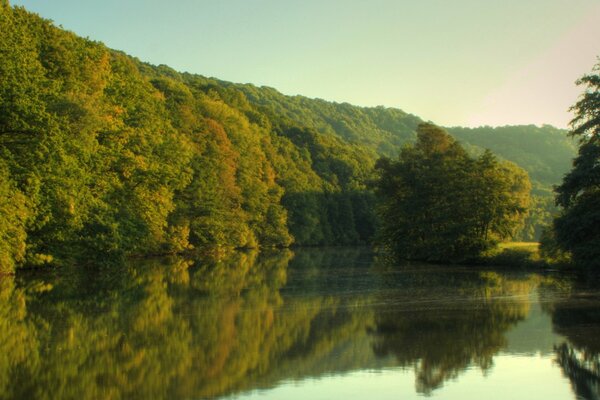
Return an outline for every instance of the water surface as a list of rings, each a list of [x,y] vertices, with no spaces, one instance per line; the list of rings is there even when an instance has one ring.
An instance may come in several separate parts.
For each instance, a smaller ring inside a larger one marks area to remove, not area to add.
[[[600,397],[600,295],[597,285],[572,276],[449,266],[388,266],[363,249],[317,249],[255,253],[237,253],[219,260],[188,260],[180,258],[130,262],[117,268],[77,269],[21,273],[15,277],[0,277],[0,398],[45,399],[366,399],[431,398],[458,399],[592,399]]]

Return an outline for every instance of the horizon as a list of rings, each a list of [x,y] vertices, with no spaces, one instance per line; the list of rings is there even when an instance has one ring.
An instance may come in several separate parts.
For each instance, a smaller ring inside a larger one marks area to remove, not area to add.
[[[463,126],[550,125],[566,130],[572,115],[569,110],[583,90],[573,83],[585,73],[590,73],[600,51],[594,39],[600,36],[600,4],[592,0],[582,0],[573,5],[559,0],[548,1],[535,0],[524,4],[514,1],[504,5],[490,4],[482,5],[472,0],[461,0],[448,5],[439,0],[420,4],[382,0],[372,4],[335,1],[279,4],[272,0],[258,0],[250,4],[237,0],[222,4],[202,4],[183,0],[174,5],[136,0],[123,4],[113,0],[101,4],[59,0],[49,3],[32,0],[13,0],[10,5],[23,7],[53,21],[58,26],[154,65],[164,64],[176,70],[237,83],[271,87],[286,95],[295,95],[360,106],[396,108],[442,126]]]

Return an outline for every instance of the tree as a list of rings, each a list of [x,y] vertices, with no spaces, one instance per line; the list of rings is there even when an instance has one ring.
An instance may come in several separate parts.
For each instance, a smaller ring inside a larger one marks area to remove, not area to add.
[[[422,124],[417,129],[417,144],[403,148],[398,160],[380,159],[376,166],[380,176],[375,187],[380,199],[379,211],[382,223],[380,235],[383,242],[400,258],[436,261],[461,261],[477,255],[498,240],[511,237],[522,223],[528,206],[530,186],[528,176],[522,169],[511,163],[500,163],[489,150],[477,159],[470,158],[463,148],[444,130],[431,124]]]
[[[25,255],[27,234],[26,233],[26,223],[30,213],[27,207],[29,200],[15,186],[9,179],[8,169],[2,159],[0,159],[0,275],[13,272],[17,263],[23,261]]]
[[[577,157],[573,160],[573,169],[565,176],[561,185],[556,188],[556,203],[564,209],[554,221],[553,227],[555,238],[559,247],[571,253],[573,261],[577,264],[587,266],[600,267],[600,61],[593,68],[592,74],[586,75],[577,81],[577,85],[585,85],[585,90],[580,99],[571,109],[575,113],[575,117],[571,122],[572,130],[569,135],[579,138],[579,149]]]

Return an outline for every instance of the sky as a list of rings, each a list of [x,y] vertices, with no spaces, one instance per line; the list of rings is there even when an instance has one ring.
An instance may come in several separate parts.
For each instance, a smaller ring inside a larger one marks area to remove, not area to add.
[[[167,64],[175,69],[234,82],[274,87],[283,93],[367,106],[381,105],[398,108],[444,126],[466,126],[522,124],[548,124],[565,128],[572,117],[568,110],[584,89],[575,85],[576,79],[591,71],[600,54],[600,0],[221,0],[11,0],[10,4],[23,6],[69,30],[154,64]]]

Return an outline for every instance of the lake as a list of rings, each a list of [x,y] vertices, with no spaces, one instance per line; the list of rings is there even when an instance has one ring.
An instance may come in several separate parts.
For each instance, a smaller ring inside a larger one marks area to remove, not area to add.
[[[0,398],[41,399],[404,399],[427,397],[449,399],[597,399],[600,395],[600,285],[566,274],[499,270],[471,267],[426,265],[390,266],[365,248],[237,252],[219,259],[190,260],[182,258],[132,260],[120,267],[80,268],[21,272],[14,277],[0,277]]]

